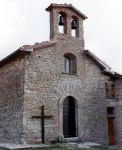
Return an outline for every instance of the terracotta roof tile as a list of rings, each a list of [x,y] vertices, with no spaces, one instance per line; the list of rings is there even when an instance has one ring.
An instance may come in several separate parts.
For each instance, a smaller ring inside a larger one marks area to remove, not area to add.
[[[76,8],[71,4],[65,4],[67,3],[63,4],[56,4],[52,3],[48,8],[45,9],[48,11],[49,11],[54,7],[58,7],[69,8],[73,10],[81,16],[84,20],[87,19],[87,16],[86,16],[82,13]]]
[[[40,43],[36,43],[33,45],[24,45],[22,46],[18,49],[6,57],[0,61],[0,67],[5,64],[7,63],[14,58],[19,54],[21,54],[25,55],[31,53],[35,50],[37,49],[41,49],[47,47],[52,46],[58,42],[54,40],[55,41],[45,41]]]

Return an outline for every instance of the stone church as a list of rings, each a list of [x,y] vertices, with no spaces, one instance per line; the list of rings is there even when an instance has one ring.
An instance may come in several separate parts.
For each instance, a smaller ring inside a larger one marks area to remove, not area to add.
[[[122,75],[111,71],[111,68],[90,51],[84,49],[84,38],[83,21],[88,18],[73,6],[70,4],[52,4],[46,9],[50,14],[50,41],[46,41],[41,43],[37,43],[33,45],[24,45],[14,52],[2,60],[0,62],[0,142],[23,143],[55,142],[54,141],[60,142],[67,141],[95,142],[107,145],[122,145]]]

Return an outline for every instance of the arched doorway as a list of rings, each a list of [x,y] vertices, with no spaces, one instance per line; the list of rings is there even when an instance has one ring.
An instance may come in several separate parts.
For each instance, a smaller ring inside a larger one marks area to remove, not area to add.
[[[78,136],[77,135],[77,107],[75,98],[71,97],[73,96],[69,96],[65,98],[63,104],[63,134],[65,138],[74,137]]]

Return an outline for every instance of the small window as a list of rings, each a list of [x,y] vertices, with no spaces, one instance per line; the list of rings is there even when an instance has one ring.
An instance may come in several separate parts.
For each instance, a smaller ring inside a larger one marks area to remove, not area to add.
[[[64,59],[65,63],[64,61],[65,65],[65,73],[70,73],[71,68],[70,63],[71,65],[71,60],[69,58],[65,57],[64,56],[65,60]]]
[[[77,72],[77,67],[76,56],[72,55],[74,54],[68,53],[64,55],[64,72],[67,73],[76,74]]]
[[[114,115],[115,113],[115,108],[113,107],[107,107],[107,115]]]
[[[115,98],[115,83],[113,82],[106,82],[106,97],[109,98]]]

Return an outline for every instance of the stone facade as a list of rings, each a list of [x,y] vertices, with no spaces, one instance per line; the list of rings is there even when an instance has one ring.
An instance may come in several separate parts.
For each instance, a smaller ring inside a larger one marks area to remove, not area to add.
[[[91,141],[104,144],[108,144],[107,107],[116,107],[116,141],[118,145],[122,144],[122,116],[121,95],[122,85],[120,81],[117,77],[113,77],[112,73],[106,74],[103,71],[100,66],[101,65],[98,60],[97,63],[84,54],[83,22],[86,16],[82,14],[71,5],[63,5],[52,5],[46,9],[50,11],[51,35],[51,41],[48,42],[38,43],[32,46],[28,46],[22,47],[22,50],[31,51],[28,55],[18,55],[5,63],[1,66],[0,71],[0,135],[0,140],[4,141],[20,143],[25,140],[28,143],[35,143],[41,140],[41,119],[33,119],[32,116],[40,115],[41,110],[40,106],[45,104],[45,114],[54,116],[50,119],[45,119],[45,141],[49,142],[53,141],[64,140],[63,131],[63,102],[66,97],[71,96],[75,98],[77,102],[77,134],[78,140],[85,142],[86,141]],[[72,54],[76,56],[77,68],[77,74],[66,73],[64,66],[64,55],[68,53]],[[60,11],[65,12],[67,17],[67,34],[62,34],[58,32],[58,15]],[[106,88],[105,83],[110,80],[116,84],[116,98],[108,99],[106,97]],[[79,19],[78,32],[78,37],[71,36],[71,16],[75,16]]]
[[[7,142],[5,141],[12,142],[20,142],[22,131],[23,110],[23,106],[24,84],[24,66],[23,68],[24,63],[23,59],[19,58],[18,59],[14,59],[14,60],[7,64],[3,67],[0,68],[0,141],[3,142]]]
[[[116,110],[116,131],[117,141],[119,145],[122,145],[122,79],[120,79],[116,81],[116,89],[117,87],[116,92],[116,96],[117,102],[115,103],[116,107],[115,106]]]

